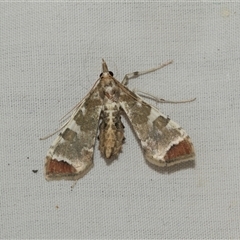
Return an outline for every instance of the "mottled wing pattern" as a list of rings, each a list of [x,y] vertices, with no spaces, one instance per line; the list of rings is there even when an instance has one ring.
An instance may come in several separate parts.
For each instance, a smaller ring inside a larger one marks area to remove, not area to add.
[[[45,174],[47,180],[59,180],[63,179],[68,180],[73,180],[78,179],[87,173],[91,168],[93,164],[93,155],[95,140],[98,128],[100,114],[102,109],[102,101],[99,95],[98,85],[95,86],[86,97],[83,101],[81,105],[78,107],[66,126],[61,132],[57,138],[53,143],[50,148],[47,154],[45,164]]]
[[[152,106],[143,101],[139,96],[134,93],[130,91],[125,87],[119,83],[119,85],[122,90],[119,99],[121,107],[124,111],[129,119],[137,135],[141,142],[142,147],[144,151],[145,158],[150,162],[155,165],[160,166],[169,166],[178,163],[190,160],[194,160],[195,155],[193,146],[189,137],[185,131],[176,123],[165,116],[158,110]]]

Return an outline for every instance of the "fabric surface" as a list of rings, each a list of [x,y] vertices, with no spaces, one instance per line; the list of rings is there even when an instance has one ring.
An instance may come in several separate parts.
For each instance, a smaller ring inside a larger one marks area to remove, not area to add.
[[[240,76],[239,72],[240,48],[240,3],[213,3],[139,2],[98,2],[0,3],[1,115],[0,135],[1,141],[1,199],[0,238],[5,239],[21,238],[56,239],[103,239],[126,238],[137,239],[240,238],[240,163],[239,159],[240,121]],[[57,134],[44,141],[38,139],[51,133],[62,125],[58,121],[88,93],[101,72],[101,58],[105,59],[110,70],[115,73],[116,78],[121,81],[126,73],[149,69],[169,60],[175,60],[172,64],[156,72],[147,74],[129,82],[129,88],[141,90],[158,97],[171,100],[184,100],[196,97],[196,101],[183,104],[159,104],[152,100],[145,99],[182,126],[192,138],[196,152],[195,164],[188,163],[165,169],[151,167],[144,159],[140,146],[128,122],[124,119],[126,142],[118,159],[109,164],[101,157],[96,143],[94,157],[94,168],[71,189],[74,182],[64,181],[46,182],[43,174],[44,158],[49,147]],[[35,174],[32,170],[38,170]]]

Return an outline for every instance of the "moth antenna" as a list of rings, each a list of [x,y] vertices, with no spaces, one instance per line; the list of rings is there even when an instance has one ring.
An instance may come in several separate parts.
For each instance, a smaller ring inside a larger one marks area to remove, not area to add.
[[[69,111],[62,117],[61,118],[59,121],[61,122],[65,120],[63,119],[73,111],[79,107],[82,103],[82,101],[81,101],[78,103]]]
[[[69,119],[64,125],[54,132],[44,137],[40,138],[40,140],[45,140],[56,134],[56,133],[60,131],[67,125],[70,120],[70,117]]]

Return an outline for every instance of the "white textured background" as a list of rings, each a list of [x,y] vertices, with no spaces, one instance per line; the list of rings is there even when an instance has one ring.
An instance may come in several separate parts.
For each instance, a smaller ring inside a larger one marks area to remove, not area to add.
[[[240,3],[177,3],[151,2],[139,3],[130,1],[110,3],[0,3],[0,10],[1,110],[0,136],[1,140],[1,166],[0,170],[1,200],[0,237],[4,239],[15,238],[193,238],[240,238],[240,100]],[[96,145],[94,159],[95,167],[71,189],[72,181],[46,182],[43,176],[43,166],[45,154],[55,136],[45,141],[39,141],[40,137],[52,132],[59,126],[58,120],[86,95],[100,74],[102,57],[107,61],[110,70],[114,72],[117,79],[121,80],[125,74],[133,71],[148,69],[173,58],[174,63],[166,68],[131,81],[129,85],[130,89],[136,88],[166,99],[179,100],[197,97],[196,102],[184,104],[156,104],[159,108],[186,129],[193,140],[197,155],[195,164],[184,164],[167,170],[153,169],[147,165],[134,135],[125,120],[126,142],[118,159],[108,166],[101,157]],[[37,174],[31,171],[38,170]]]

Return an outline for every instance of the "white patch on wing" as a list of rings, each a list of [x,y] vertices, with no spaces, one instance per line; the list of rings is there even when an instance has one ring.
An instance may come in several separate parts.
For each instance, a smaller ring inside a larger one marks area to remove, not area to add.
[[[75,120],[72,120],[71,124],[68,126],[69,129],[77,133],[78,136],[80,133],[80,126],[78,125],[77,124]]]
[[[81,109],[81,110],[84,116],[86,113],[86,108],[83,106]]]

